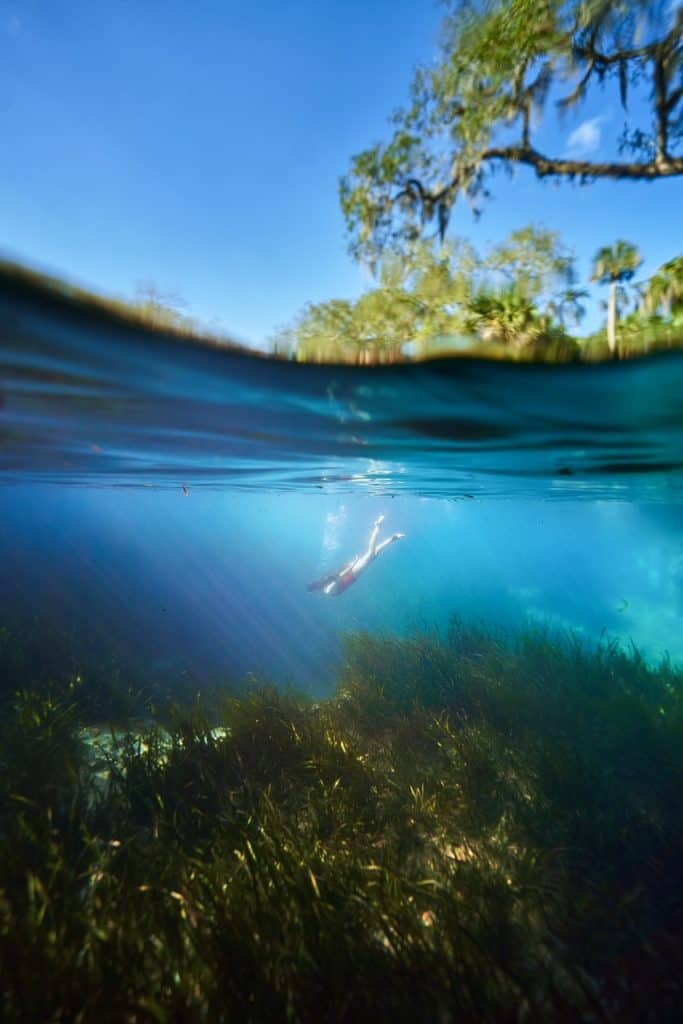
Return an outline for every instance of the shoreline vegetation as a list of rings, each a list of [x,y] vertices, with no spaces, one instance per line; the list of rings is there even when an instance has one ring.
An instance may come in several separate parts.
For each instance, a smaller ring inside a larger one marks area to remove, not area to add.
[[[512,232],[508,238],[481,254],[464,238],[439,244],[419,242],[400,255],[385,256],[375,285],[356,301],[336,300],[307,305],[294,323],[275,334],[270,343],[273,351],[303,362],[333,361],[369,365],[412,361],[434,357],[468,357],[529,363],[591,363],[630,358],[683,347],[683,257],[672,258],[647,280],[631,282],[642,261],[638,248],[623,240],[599,250],[594,259],[592,281],[609,286],[606,326],[586,336],[577,333],[589,294],[578,280],[573,253],[562,244],[559,234],[533,224]]]
[[[121,706],[106,688],[99,702],[86,675],[45,673],[37,682],[19,672],[7,677],[0,731],[0,1015],[4,1021],[198,1021],[576,1021],[624,1022],[674,1020],[683,994],[683,907],[678,879],[683,858],[680,781],[683,776],[683,672],[665,660],[652,667],[636,652],[605,641],[595,647],[540,629],[508,634],[454,620],[446,634],[346,635],[344,668],[333,696],[318,702],[261,683],[219,698],[188,697],[183,706],[146,703],[145,720],[120,718]],[[108,705],[118,719],[105,728]]]
[[[105,296],[16,262],[0,261],[0,288],[38,303],[47,301],[115,327],[140,330],[151,336],[170,336],[182,342],[220,348],[259,360],[368,366],[406,364],[445,358],[545,364],[595,363],[634,358],[683,348],[683,256],[668,262],[653,277],[635,288],[635,306],[617,323],[617,311],[626,309],[625,287],[611,282],[616,344],[611,350],[606,328],[584,337],[569,333],[563,320],[568,316],[581,317],[583,290],[571,287],[540,304],[539,293],[546,275],[556,273],[551,267],[534,265],[538,252],[525,265],[505,263],[506,244],[479,261],[470,247],[442,249],[439,255],[423,251],[412,268],[395,269],[401,278],[367,292],[355,303],[342,299],[305,307],[297,322],[268,339],[269,351],[257,350],[207,328],[179,309],[153,285],[146,285],[134,301]],[[543,248],[554,243],[554,234],[527,229],[510,237]],[[559,250],[549,261],[558,263],[561,273],[572,275],[571,258]],[[469,279],[454,268],[458,258],[469,262]],[[512,271],[528,284],[510,283]]]

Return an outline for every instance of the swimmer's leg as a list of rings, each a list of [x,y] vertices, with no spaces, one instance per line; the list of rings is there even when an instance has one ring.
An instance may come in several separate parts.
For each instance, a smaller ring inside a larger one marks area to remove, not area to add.
[[[369,541],[368,550],[367,554],[370,558],[374,558],[377,552],[377,541],[379,533],[384,517],[383,515],[380,515],[374,524],[372,532]]]
[[[402,539],[406,535],[402,533],[395,533],[390,537],[385,540],[380,544],[376,547],[375,556],[376,556],[393,543],[398,540]]]
[[[369,541],[367,550],[362,556],[357,559],[353,565],[353,571],[356,576],[365,569],[376,556],[378,549],[377,541],[381,525],[385,516],[379,516],[375,523]]]

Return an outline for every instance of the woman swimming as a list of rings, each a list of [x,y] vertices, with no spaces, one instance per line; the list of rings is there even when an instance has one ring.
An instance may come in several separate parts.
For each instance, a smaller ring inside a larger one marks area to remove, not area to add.
[[[308,591],[314,591],[321,590],[326,596],[337,596],[343,592],[356,581],[358,577],[379,554],[394,542],[405,537],[404,533],[396,533],[379,544],[377,542],[381,525],[384,519],[382,514],[374,523],[367,550],[362,556],[356,556],[341,570],[308,584]]]

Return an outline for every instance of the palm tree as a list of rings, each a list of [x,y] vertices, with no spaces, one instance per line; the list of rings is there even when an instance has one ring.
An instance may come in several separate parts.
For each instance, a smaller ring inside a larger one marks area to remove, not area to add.
[[[585,309],[582,300],[587,298],[589,294],[585,288],[567,287],[548,303],[545,314],[550,318],[556,317],[561,327],[565,328],[567,320],[578,325],[585,315]]]
[[[608,304],[608,311],[607,332],[609,349],[613,356],[616,354],[617,292],[619,283],[631,280],[638,268],[643,263],[638,247],[624,240],[618,240],[614,246],[604,246],[595,254],[592,280],[602,284],[609,284],[610,288]]]
[[[679,311],[683,311],[683,256],[678,256],[664,264],[648,282],[644,297],[645,308],[650,315],[655,314],[663,308],[669,316],[675,316]]]
[[[494,289],[484,286],[472,297],[466,321],[467,328],[478,332],[483,340],[498,342],[517,351],[521,350],[527,343],[535,339],[541,330],[540,317],[536,306],[525,294],[514,286],[498,289]]]

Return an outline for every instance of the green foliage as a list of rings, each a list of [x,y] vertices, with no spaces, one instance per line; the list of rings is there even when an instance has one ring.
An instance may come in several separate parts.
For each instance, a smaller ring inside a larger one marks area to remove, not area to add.
[[[630,358],[649,353],[680,348],[683,344],[683,319],[667,319],[657,316],[649,316],[641,311],[636,311],[620,320],[617,329],[617,345],[620,358]]]
[[[48,693],[20,693],[0,726],[0,1012],[4,1021],[133,1021],[598,1020],[610,1022],[672,1019],[680,1002],[683,947],[677,877],[682,854],[679,781],[683,772],[683,674],[665,661],[656,667],[610,643],[591,650],[574,639],[536,630],[510,637],[455,622],[446,636],[422,634],[409,638],[357,634],[346,637],[345,667],[336,696],[319,705],[258,685],[210,718],[199,704],[141,731],[94,735],[79,726],[77,705]]]
[[[510,288],[498,292],[486,289],[479,291],[473,298],[470,311],[469,324],[474,329],[479,328],[482,335],[487,338],[505,343],[518,343],[522,346],[539,326],[537,312],[532,302],[525,296],[514,289]]]
[[[345,353],[356,348],[353,327],[353,304],[345,300],[333,300],[327,303],[307,304],[295,327],[297,357],[306,361],[342,361]]]
[[[579,340],[567,331],[565,324],[582,320],[586,291],[577,284],[573,255],[563,244],[557,232],[531,225],[512,232],[509,237],[480,255],[466,240],[458,239],[437,246],[417,242],[406,256],[386,255],[378,267],[379,283],[356,302],[338,300],[307,306],[296,323],[272,340],[278,351],[294,354],[299,361],[373,363],[446,353],[450,350],[486,358],[555,362],[600,361],[617,354],[623,358],[680,347],[683,342],[683,322],[681,308],[681,258],[670,259],[647,283],[636,285],[635,291],[644,296],[640,309],[618,319],[627,305],[626,287],[643,261],[637,247],[623,240],[599,250],[594,261],[593,280],[610,284],[614,335],[612,346],[604,330]]]
[[[681,347],[683,343],[683,258],[676,257],[665,264],[647,281],[635,287],[642,299],[639,307],[623,318],[619,316],[628,299],[623,282],[630,281],[642,261],[636,247],[621,240],[613,247],[604,247],[595,255],[593,280],[611,284],[607,333],[601,330],[581,341],[582,358],[596,361],[616,355],[625,358]]]
[[[131,306],[143,321],[155,327],[177,330],[190,334],[198,331],[198,326],[194,319],[181,312],[181,308],[185,305],[184,299],[172,293],[165,293],[153,282],[148,282],[138,286],[135,302]]]
[[[672,317],[678,327],[683,327],[683,256],[678,256],[664,264],[649,281],[645,293],[645,310],[651,315],[661,313]]]
[[[574,256],[563,246],[557,233],[535,225],[514,231],[506,240],[481,256],[463,239],[439,246],[416,243],[407,256],[387,256],[378,268],[379,284],[354,303],[342,299],[306,307],[296,324],[273,339],[274,348],[295,349],[298,360],[367,363],[394,362],[405,357],[408,345],[419,355],[430,355],[450,337],[461,337],[464,350],[495,357],[567,360],[577,357],[578,347],[561,325],[568,309],[576,310],[582,292],[574,287]]]
[[[642,257],[637,247],[631,243],[620,239],[612,246],[604,246],[595,254],[592,280],[603,284],[630,281],[642,263]]]
[[[442,240],[456,201],[463,195],[478,209],[487,197],[489,177],[498,166],[529,165],[539,177],[551,176],[585,182],[598,178],[644,180],[683,174],[683,157],[677,153],[683,140],[681,87],[683,10],[661,1],[646,4],[639,0],[622,0],[608,4],[598,0],[492,0],[487,3],[452,0],[441,34],[440,58],[434,66],[419,68],[414,79],[410,105],[393,116],[394,137],[355,156],[339,192],[354,255],[374,264],[385,251],[409,249],[430,225]],[[540,153],[532,139],[538,124],[569,109],[577,109],[610,78],[616,82],[625,111],[634,88],[648,95],[650,122],[646,129],[626,130],[619,143],[622,154],[630,151],[634,160],[606,161],[577,160]]]
[[[530,225],[513,231],[503,243],[493,248],[485,262],[491,271],[500,274],[509,284],[513,284],[530,300],[538,300],[545,296],[553,295],[559,290],[561,294],[575,283],[574,255],[562,244],[559,234],[539,226]]]
[[[7,619],[0,624],[0,715],[14,704],[16,687],[30,686],[33,693],[47,693],[57,704],[65,702],[73,706],[80,722],[124,721],[145,715],[153,701],[162,706],[168,698],[165,689],[158,681],[132,673],[120,660],[115,649],[99,636],[96,640],[85,631],[77,632],[41,621],[36,617],[26,620],[15,614],[14,621]]]

